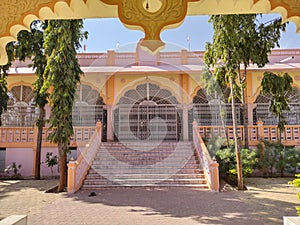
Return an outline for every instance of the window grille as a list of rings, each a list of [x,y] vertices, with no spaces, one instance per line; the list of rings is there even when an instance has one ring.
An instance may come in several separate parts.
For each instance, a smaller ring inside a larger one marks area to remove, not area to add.
[[[222,126],[222,119],[225,125],[232,125],[233,121],[232,120],[232,110],[231,103],[227,103],[230,92],[230,88],[225,88],[227,89],[223,89],[223,96],[219,97],[216,94],[208,95],[204,89],[200,89],[197,93],[193,100],[193,109],[188,115],[193,118],[188,121],[197,121],[198,124],[204,126]],[[235,104],[237,123],[239,125],[243,123],[242,118],[242,111],[239,100],[236,100],[236,104]]]
[[[99,119],[101,122],[106,124],[106,110],[104,110],[103,105],[104,105],[103,98],[100,96],[98,91],[91,88],[90,86],[86,85],[80,85],[77,87],[75,105],[73,108],[72,116],[73,122],[73,126],[95,126],[96,123]]]
[[[253,119],[254,123],[257,123],[258,119],[263,121],[265,125],[277,125],[278,123],[278,118],[273,114],[269,111],[271,96],[270,94],[266,95],[259,94],[255,101],[256,105],[256,107],[253,111],[254,118]],[[287,122],[287,124],[291,125],[295,125],[299,124],[300,116],[300,92],[295,86],[289,95],[288,99],[290,110],[288,111],[284,111],[283,114]]]
[[[8,103],[7,109],[1,116],[2,126],[13,127],[28,127],[33,126],[37,118],[38,118],[39,112],[38,108],[34,106],[34,94],[31,87],[22,85],[18,86],[14,86],[8,93],[9,98]]]

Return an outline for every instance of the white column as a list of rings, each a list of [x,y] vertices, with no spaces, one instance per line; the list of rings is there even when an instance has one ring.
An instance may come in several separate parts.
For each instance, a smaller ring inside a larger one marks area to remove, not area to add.
[[[107,141],[113,141],[114,139],[114,135],[113,118],[113,112],[112,105],[106,105],[107,113]]]
[[[183,141],[188,141],[188,106],[187,104],[183,104],[182,107],[183,111],[182,116],[182,127],[183,137]]]

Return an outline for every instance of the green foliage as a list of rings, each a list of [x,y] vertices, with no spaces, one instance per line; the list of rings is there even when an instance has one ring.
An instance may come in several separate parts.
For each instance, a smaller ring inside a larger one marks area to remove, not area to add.
[[[237,183],[237,174],[236,163],[235,150],[233,145],[231,145],[231,148],[227,148],[221,149],[216,152],[216,157],[219,164],[219,169],[220,173],[226,176],[229,182],[236,185]],[[241,149],[241,159],[243,166],[243,170],[242,170],[244,178],[249,176],[252,174],[253,170],[256,166],[257,162],[257,155],[256,151],[251,150],[247,149]]]
[[[49,117],[50,128],[54,128],[54,132],[48,138],[53,142],[63,144],[66,152],[68,147],[67,147],[70,142],[70,138],[73,134],[72,117],[72,111],[76,88],[77,83],[80,82],[80,74],[83,74],[76,57],[76,51],[80,46],[80,40],[86,36],[80,32],[83,26],[82,20],[53,20],[48,22],[48,26],[45,30],[45,43],[44,41],[45,54],[49,55],[47,65],[44,74],[45,82],[42,88],[41,92],[44,93],[51,87],[54,89],[50,96],[50,103],[52,107],[50,118]]]
[[[269,24],[259,24],[256,14],[237,14],[233,15],[214,15],[210,17],[209,22],[213,24],[214,33],[213,38],[213,43],[207,43],[205,48],[204,61],[208,68],[214,69],[214,75],[219,84],[230,86],[230,94],[228,101],[232,103],[232,114],[235,148],[237,159],[237,165],[239,185],[240,190],[243,186],[242,173],[242,167],[240,157],[240,148],[237,136],[235,106],[234,102],[237,97],[242,100],[244,110],[246,109],[244,99],[245,93],[244,89],[246,85],[246,81],[247,67],[252,63],[263,67],[268,61],[268,55],[275,46],[279,46],[278,42],[280,38],[280,32],[285,30],[285,24],[281,24],[281,19],[276,20]],[[241,65],[244,65],[244,76],[241,75]],[[247,128],[245,128],[245,136],[247,137]]]
[[[53,156],[53,152],[47,152],[46,155],[46,161],[45,161],[48,167],[50,167],[52,176],[53,176],[53,167],[58,164],[58,158],[55,154],[55,156]]]
[[[15,46],[16,48],[16,57],[21,61],[31,58],[33,63],[29,66],[35,68],[36,80],[34,83],[34,98],[36,105],[43,109],[48,102],[47,98],[50,96],[47,92],[41,92],[41,88],[43,87],[44,83],[44,72],[47,62],[46,56],[45,56],[43,47],[44,41],[44,30],[47,26],[47,22],[43,23],[39,21],[32,22],[30,32],[25,30],[19,32],[18,37],[18,41]],[[44,123],[40,118],[37,122],[37,127],[42,127]]]
[[[231,183],[236,185],[238,181],[237,180],[237,170],[235,169],[230,169],[228,172],[228,181]],[[244,168],[243,171],[243,178],[249,177],[253,172],[254,171],[250,168]]]
[[[218,137],[214,137],[207,140],[206,143],[207,150],[208,150],[211,156],[215,156],[218,150],[224,146],[226,145],[226,141],[225,138],[220,137],[222,136],[216,136]]]
[[[261,84],[262,88],[261,93],[264,95],[271,95],[269,111],[279,118],[278,128],[280,132],[284,132],[284,127],[286,124],[285,117],[284,119],[283,112],[285,110],[290,110],[288,104],[288,96],[289,94],[292,90],[292,86],[293,80],[291,76],[289,74],[285,73],[281,76],[275,74],[271,72],[265,72],[262,79]]]
[[[11,179],[17,179],[21,178],[21,175],[20,170],[22,166],[20,163],[18,166],[16,162],[13,162],[13,163],[5,168],[4,172],[9,176],[10,176]],[[10,173],[12,170],[13,174],[11,176]]]
[[[49,120],[50,129],[54,130],[47,138],[52,142],[58,144],[59,157],[60,179],[58,188],[58,192],[63,191],[66,185],[67,169],[67,164],[66,160],[69,149],[70,140],[73,133],[72,114],[72,110],[74,103],[77,85],[80,81],[80,75],[83,74],[77,59],[77,50],[81,47],[80,42],[83,39],[87,37],[87,33],[82,33],[83,24],[83,20],[50,20],[44,33],[45,37],[43,46],[48,59],[44,74],[45,81],[41,89],[41,93],[51,92],[49,99],[51,107],[51,114]]]
[[[280,173],[284,177],[284,172],[295,173],[300,166],[300,160],[299,162],[300,154],[300,148],[290,147],[285,146],[280,142],[272,142],[265,140],[261,142],[263,143],[258,144],[258,155],[259,159],[258,168],[262,171],[264,176],[273,176],[274,172],[275,174]]]
[[[298,177],[293,180],[294,181],[289,182],[289,184],[292,184],[296,187],[300,187],[300,174],[297,174],[294,176]],[[300,215],[300,206],[296,207],[297,213],[299,217]],[[300,199],[300,193],[297,194],[299,201]]]
[[[8,90],[7,86],[7,82],[6,80],[8,75],[7,73],[11,65],[11,63],[14,59],[14,46],[12,42],[10,43],[8,43],[6,47],[6,51],[8,56],[8,62],[6,65],[0,66],[0,119],[2,114],[6,109],[7,111],[7,103],[9,98],[7,94]],[[0,127],[1,125],[1,118],[0,120]]]
[[[234,97],[241,97],[241,90],[243,90],[245,86],[245,78],[238,84],[235,80],[240,71],[239,68],[242,63],[245,69],[252,63],[262,67],[268,63],[268,55],[274,47],[279,47],[280,32],[285,32],[286,24],[282,24],[282,19],[277,19],[267,24],[260,23],[259,20],[262,15],[249,14],[237,15],[214,15],[210,17],[209,22],[213,24],[214,32],[213,39],[213,43],[206,43],[204,58],[205,64],[215,69],[214,75],[221,86],[228,84],[229,80],[233,78],[235,93]]]

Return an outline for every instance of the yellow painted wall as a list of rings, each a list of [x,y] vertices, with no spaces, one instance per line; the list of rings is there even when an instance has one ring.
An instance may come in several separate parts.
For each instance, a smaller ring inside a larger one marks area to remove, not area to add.
[[[189,74],[181,73],[172,74],[167,72],[168,73],[152,74],[122,74],[106,75],[94,73],[85,74],[81,79],[82,84],[91,86],[94,89],[98,90],[105,103],[111,105],[117,104],[120,98],[130,89],[135,89],[138,85],[148,82],[146,81],[159,85],[160,88],[169,90],[177,99],[179,103],[192,103],[193,98],[197,92],[203,85],[201,82],[201,72]],[[247,98],[248,102],[253,103],[260,92],[260,85],[264,70],[260,71],[249,71],[247,77]],[[30,75],[9,75],[7,79],[9,90],[14,86],[25,85],[33,87],[32,85],[36,79],[35,74]],[[291,75],[294,81],[293,85],[299,89],[300,89],[300,72],[296,71],[287,72]],[[279,74],[284,72],[275,72]]]
[[[160,88],[169,90],[177,98],[178,102],[182,101],[181,95],[182,91],[181,84],[181,75],[179,74],[156,74],[150,75],[150,74],[146,76],[144,75],[134,74],[130,75],[126,74],[118,74],[116,75],[115,76],[115,97],[114,104],[117,104],[119,100],[125,93],[127,91],[131,89],[135,89],[138,85],[143,84],[147,82],[156,84],[160,86]]]
[[[34,86],[32,85],[35,81],[36,79],[35,75],[9,75],[7,79],[7,80],[9,91],[12,87],[20,85],[24,85],[32,87]]]
[[[255,72],[253,71],[248,74],[247,90],[248,102],[249,102],[253,103],[256,99],[259,94],[261,89],[260,87],[261,79],[262,81],[264,71]],[[300,89],[300,72],[296,71],[288,71],[290,72],[286,72],[293,78],[293,86],[298,87],[296,88]],[[285,72],[274,72],[274,73],[278,74],[282,74]]]

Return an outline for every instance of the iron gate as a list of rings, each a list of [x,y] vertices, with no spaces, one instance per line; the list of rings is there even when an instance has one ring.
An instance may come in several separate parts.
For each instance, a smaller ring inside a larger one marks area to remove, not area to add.
[[[175,106],[170,104],[162,105],[163,104],[156,105],[140,104],[138,105],[119,105],[118,109],[115,110],[115,128],[116,138],[120,140],[145,140],[149,141],[170,140],[179,140],[181,135],[181,125],[180,110]]]

